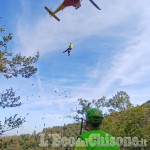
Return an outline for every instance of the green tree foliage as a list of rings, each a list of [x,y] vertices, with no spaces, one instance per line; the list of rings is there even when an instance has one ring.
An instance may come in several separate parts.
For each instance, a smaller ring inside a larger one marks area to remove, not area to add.
[[[138,137],[139,140],[145,139],[147,144],[147,147],[150,147],[150,110],[150,106],[148,106],[142,105],[144,106],[140,106],[136,107],[126,110],[119,112],[112,112],[109,116],[105,117],[102,124],[101,129],[111,134],[116,137],[129,137],[133,138],[134,137]],[[130,149],[136,149],[138,150],[138,148],[132,147]],[[129,148],[123,148],[128,150]]]
[[[9,88],[11,89],[6,89],[6,92],[0,93],[0,99],[1,99],[0,103],[0,107],[4,108],[7,107],[16,107],[21,105],[23,103],[19,102],[20,98],[20,96],[16,97],[15,96],[15,91],[14,93],[13,88]]]
[[[39,53],[32,57],[30,55],[29,57],[23,56],[19,53],[15,55],[12,53],[8,52],[8,42],[12,40],[13,37],[11,33],[7,34],[9,35],[4,35],[5,29],[0,24],[0,36],[2,37],[0,40],[0,77],[3,77],[7,79],[14,77],[18,77],[20,74],[20,76],[25,78],[29,78],[35,74],[37,70],[37,68],[33,65],[38,61],[39,55]],[[21,104],[23,103],[19,102],[20,98],[20,96],[16,96],[15,92],[14,92],[13,88],[9,88],[11,89],[6,89],[6,92],[0,93],[0,108],[4,109],[5,108],[12,107],[16,107],[21,106]],[[19,127],[24,121],[25,123],[25,118],[18,117],[18,113],[13,116],[7,118],[6,116],[4,121],[0,121],[0,135],[4,134],[3,133]]]
[[[149,106],[150,104],[150,100],[145,103],[141,105],[145,105]]]
[[[13,90],[13,88],[9,88],[11,89],[7,89],[6,92],[0,93],[0,108],[4,108],[2,109],[9,107],[17,107],[22,106],[20,105],[23,103],[19,102],[20,98],[20,96],[17,96],[16,98],[15,93]],[[9,118],[5,117],[5,119],[2,123],[2,121],[0,121],[0,135],[1,135],[5,132],[9,131],[15,128],[18,128],[25,120],[25,118],[18,117],[17,118],[18,114],[13,115],[15,116],[10,116]]]
[[[87,111],[91,108],[97,108],[101,110],[103,110],[105,108],[106,111],[108,112],[103,115],[107,115],[112,112],[118,112],[124,110],[126,110],[133,107],[133,105],[131,104],[129,95],[125,92],[121,91],[117,92],[117,94],[115,94],[112,98],[108,99],[107,100],[105,96],[101,98],[96,100],[94,99],[92,100],[78,99],[78,108],[75,110],[76,114],[76,115],[72,117],[77,121],[81,121],[80,120],[81,117],[85,118],[85,115]]]
[[[0,135],[1,135],[5,132],[9,131],[16,128],[19,128],[20,124],[21,126],[24,121],[25,123],[25,118],[18,117],[17,118],[18,114],[13,115],[15,116],[10,116],[9,118],[5,117],[5,119],[3,123],[2,122],[1,120],[0,123]]]
[[[133,105],[131,104],[129,95],[125,92],[123,91],[119,91],[121,92],[117,92],[117,94],[115,94],[112,98],[108,100],[108,106],[113,109],[109,109],[110,113],[112,111],[119,111],[126,110],[133,107]]]
[[[0,108],[4,108],[3,109],[10,107],[17,107],[22,106],[20,105],[23,103],[19,102],[20,98],[20,96],[17,96],[16,98],[15,93],[13,90],[13,88],[9,88],[11,89],[6,89],[6,92],[0,93]],[[0,135],[1,135],[6,132],[16,128],[20,128],[19,127],[24,121],[25,123],[25,118],[18,117],[18,114],[13,115],[15,116],[11,116],[7,118],[6,116],[4,121],[0,121]]]
[[[0,145],[0,149],[3,150],[22,150],[22,146],[20,145],[21,137],[17,136],[9,136],[11,137],[6,137],[0,138],[0,142],[1,140]]]
[[[0,42],[0,74],[7,78],[16,77],[19,75],[21,75],[23,77],[28,78],[32,76],[32,75],[36,73],[37,69],[37,68],[32,65],[32,64],[36,63],[39,57],[39,53],[37,53],[34,57],[28,56],[30,57],[21,56],[21,54],[19,53],[14,56],[13,57],[13,53],[9,53],[7,49],[7,45],[10,40],[12,40],[12,36],[13,37],[11,33],[10,32],[7,36],[3,36],[2,40]],[[0,27],[0,33],[4,32],[5,31],[4,28]]]

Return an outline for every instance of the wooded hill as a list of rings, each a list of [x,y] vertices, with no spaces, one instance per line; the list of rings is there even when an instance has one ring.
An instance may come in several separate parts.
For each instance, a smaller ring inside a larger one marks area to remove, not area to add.
[[[125,147],[121,146],[120,149],[123,150],[150,150],[150,107],[149,102],[148,102],[144,104],[124,111],[118,112],[113,112],[109,115],[105,117],[102,124],[101,129],[107,132],[115,137],[132,137],[130,138],[137,137],[141,142],[142,140],[146,143],[143,143],[143,147],[136,147],[135,145],[130,147]],[[58,150],[65,149],[65,147],[62,142],[62,147],[60,147],[56,148],[52,147],[53,139],[49,136],[48,135],[49,133],[53,134],[56,133],[61,134],[61,137],[72,137],[76,138],[79,134],[80,130],[80,124],[76,123],[72,123],[74,124],[70,124],[62,126],[57,126],[50,128],[46,128],[40,133],[35,133],[35,132],[31,135],[28,134],[24,135],[16,136],[4,137],[0,139],[0,149],[3,150],[53,150],[57,149]],[[47,147],[40,147],[41,141],[41,133],[45,134],[44,138],[44,140],[49,142],[45,146]],[[74,149],[70,147],[69,147],[68,149]],[[85,130],[82,131],[85,132]]]

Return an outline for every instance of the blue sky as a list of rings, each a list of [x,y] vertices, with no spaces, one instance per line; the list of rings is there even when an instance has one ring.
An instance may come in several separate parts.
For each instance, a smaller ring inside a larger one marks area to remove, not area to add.
[[[13,134],[18,130],[18,134],[23,133],[32,133],[34,130],[41,131],[45,122],[45,127],[49,127],[66,123],[71,123],[74,121],[64,117],[72,112],[76,107],[78,98],[93,99],[100,98],[105,95],[108,99],[118,92],[122,90],[128,93],[133,104],[141,104],[150,99],[150,84],[150,36],[149,38],[150,31],[149,21],[150,15],[150,2],[146,0],[137,0],[133,1],[127,0],[106,0],[104,1],[94,0],[102,9],[101,11],[97,10],[89,1],[84,0],[81,2],[82,6],[77,10],[72,7],[68,7],[61,11],[57,15],[61,21],[59,22],[47,14],[44,9],[45,5],[54,10],[63,0],[42,0],[37,2],[36,0],[1,0],[0,10],[2,18],[0,22],[6,29],[6,33],[13,33],[13,40],[9,43],[8,48],[15,53],[21,52],[25,56],[35,55],[38,50],[40,54],[39,62],[37,63],[38,71],[36,75],[29,79],[18,78],[6,79],[1,76],[0,81],[0,91],[3,92],[7,88],[13,87],[17,95],[21,96],[22,107],[10,109],[0,109],[0,120],[6,116],[17,113],[21,116],[25,116],[29,113],[23,126],[19,129],[7,133],[8,135]],[[71,41],[74,47],[69,57],[62,53],[68,46]]]

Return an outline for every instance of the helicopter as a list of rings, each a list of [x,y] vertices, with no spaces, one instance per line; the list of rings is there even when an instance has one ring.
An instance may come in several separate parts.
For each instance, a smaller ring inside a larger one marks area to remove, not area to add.
[[[66,7],[72,6],[76,8],[74,9],[78,9],[81,5],[81,0],[64,0],[62,4],[59,6],[58,7],[56,10],[52,11],[46,6],[45,7],[46,11],[48,12],[50,16],[54,17],[57,21],[61,21],[60,20],[55,14],[59,12],[59,11],[64,9]],[[92,0],[88,0],[99,10],[101,10],[97,4]]]

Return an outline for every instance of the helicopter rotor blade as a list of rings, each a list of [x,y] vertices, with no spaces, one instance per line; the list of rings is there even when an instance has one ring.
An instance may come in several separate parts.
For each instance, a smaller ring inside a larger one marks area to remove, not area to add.
[[[101,9],[93,0],[89,0],[97,9],[101,10]]]

